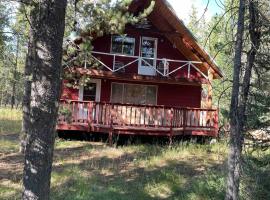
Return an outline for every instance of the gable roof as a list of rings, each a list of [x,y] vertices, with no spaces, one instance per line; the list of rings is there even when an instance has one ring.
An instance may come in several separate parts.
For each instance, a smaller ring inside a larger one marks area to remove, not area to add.
[[[187,27],[184,24],[182,20],[178,18],[174,10],[170,4],[165,0],[155,0],[155,5],[153,10],[148,18],[152,23],[155,26],[162,32],[163,32],[165,36],[170,42],[174,44],[179,51],[188,59],[195,61],[200,61],[204,64],[196,66],[203,72],[207,74],[208,70],[212,68],[213,74],[215,79],[222,78],[223,74],[211,56],[199,45],[197,40]],[[130,11],[135,14],[137,14],[150,5],[151,0],[133,0],[130,6]]]

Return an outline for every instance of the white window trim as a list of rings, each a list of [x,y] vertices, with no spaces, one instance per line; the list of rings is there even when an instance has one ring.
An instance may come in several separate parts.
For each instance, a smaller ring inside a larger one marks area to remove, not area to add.
[[[100,102],[101,90],[101,79],[93,79],[91,78],[89,82],[92,83],[96,83],[96,95],[95,100],[96,102]],[[79,89],[79,96],[78,100],[81,101],[83,101],[84,87],[85,86],[80,86]]]
[[[134,40],[134,47],[132,53],[132,55],[123,53],[123,49],[122,48],[122,53],[114,52],[112,50],[112,46],[113,36],[120,36],[122,35],[111,35],[111,42],[110,49],[110,53],[118,55],[127,55],[134,56],[135,55],[136,41],[135,37],[127,36],[126,35],[126,38],[130,38]],[[125,37],[122,36],[124,39]]]
[[[112,104],[112,87],[113,89],[112,85],[115,84],[122,85],[122,92],[121,103],[123,103],[123,98],[124,94],[123,90],[124,92],[124,85],[140,85],[147,86],[151,86],[156,88],[156,101],[154,105],[157,105],[158,97],[158,85],[148,85],[144,84],[130,83],[123,83],[115,82],[111,82],[111,88],[110,101]],[[142,105],[144,105],[143,103]]]

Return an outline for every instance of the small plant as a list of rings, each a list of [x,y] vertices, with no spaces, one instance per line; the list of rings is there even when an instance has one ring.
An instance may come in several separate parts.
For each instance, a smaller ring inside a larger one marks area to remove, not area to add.
[[[69,108],[65,107],[61,107],[59,110],[60,117],[61,116],[63,116],[65,121],[68,123],[71,123],[72,121],[72,112]]]

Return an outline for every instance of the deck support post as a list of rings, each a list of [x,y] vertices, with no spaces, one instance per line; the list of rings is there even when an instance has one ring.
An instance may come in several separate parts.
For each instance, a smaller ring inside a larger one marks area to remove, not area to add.
[[[113,122],[112,118],[110,124],[109,137],[109,146],[112,146],[112,142],[113,132]]]
[[[109,132],[109,146],[112,146],[112,140],[113,132],[112,127]]]
[[[112,146],[113,141],[112,143],[113,131],[113,125],[114,111],[113,104],[112,106],[112,110],[110,111],[112,111],[110,115],[110,123],[109,138],[109,146]]]

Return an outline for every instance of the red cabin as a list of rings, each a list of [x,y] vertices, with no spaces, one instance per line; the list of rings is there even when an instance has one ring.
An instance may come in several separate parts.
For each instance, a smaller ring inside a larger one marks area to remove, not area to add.
[[[172,137],[178,135],[190,135],[217,136],[218,130],[218,118],[217,109],[212,108],[212,92],[211,81],[222,77],[222,73],[213,60],[197,42],[193,35],[176,15],[168,3],[164,0],[156,0],[154,9],[144,22],[136,25],[126,25],[125,36],[113,35],[108,35],[95,39],[93,43],[94,49],[81,67],[74,68],[68,63],[64,63],[65,69],[75,74],[77,81],[88,78],[88,82],[77,88],[67,87],[69,80],[64,80],[61,102],[61,108],[71,111],[60,111],[57,128],[59,130],[73,130],[97,133],[108,133],[111,139],[113,134],[141,134]],[[131,12],[138,13],[148,6],[150,1],[146,0],[134,1],[129,8]],[[96,60],[94,65],[89,60]]]

